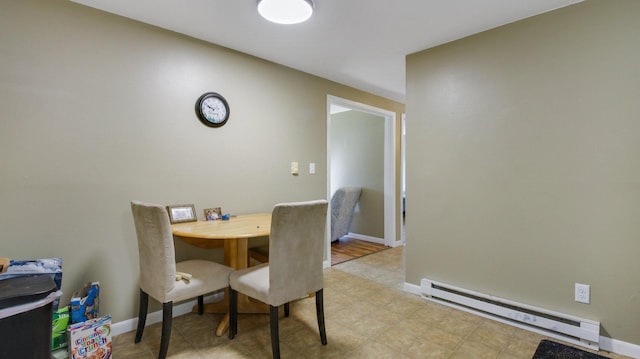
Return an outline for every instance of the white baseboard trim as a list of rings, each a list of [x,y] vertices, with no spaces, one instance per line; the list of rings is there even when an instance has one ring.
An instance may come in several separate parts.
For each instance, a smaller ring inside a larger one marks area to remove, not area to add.
[[[403,290],[406,292],[420,296],[421,294],[421,286],[405,282],[403,285]]]
[[[132,318],[120,322],[114,323],[111,326],[112,335],[115,336],[136,330],[138,319],[136,318]],[[172,315],[174,317],[180,316],[191,312],[197,303],[196,299],[190,301],[181,303],[177,305],[174,305]],[[162,310],[161,310],[147,314],[146,326],[161,322],[162,320]],[[206,303],[221,301],[224,297],[223,293],[217,293],[209,296],[205,296],[204,301]]]
[[[600,336],[600,349],[617,354],[622,355],[628,356],[632,358],[640,358],[640,345],[629,343],[606,337]]]
[[[628,356],[632,358],[640,358],[640,345],[629,343],[607,337],[599,336],[599,343],[600,349],[609,352],[617,354],[622,355]],[[403,290],[408,293],[416,295],[421,296],[421,286],[410,283],[405,282],[403,285]]]
[[[369,242],[380,244],[385,244],[385,242],[383,238],[379,238],[360,234],[350,232],[345,236],[352,238]]]

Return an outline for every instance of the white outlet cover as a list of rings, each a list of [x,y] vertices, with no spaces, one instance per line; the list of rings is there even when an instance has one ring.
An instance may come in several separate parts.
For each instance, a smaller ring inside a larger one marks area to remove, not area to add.
[[[578,302],[588,304],[590,303],[590,286],[585,284],[576,283],[575,286],[575,301]]]

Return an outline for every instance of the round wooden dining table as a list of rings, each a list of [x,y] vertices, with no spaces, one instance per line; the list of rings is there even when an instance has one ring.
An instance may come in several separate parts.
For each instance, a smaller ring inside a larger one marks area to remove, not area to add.
[[[224,264],[235,269],[243,269],[248,267],[248,249],[249,239],[261,237],[268,237],[270,233],[271,219],[271,213],[252,214],[233,216],[228,220],[198,221],[172,224],[172,232],[175,238],[200,248],[224,248]],[[269,313],[268,306],[239,293],[238,298],[238,313]],[[206,304],[204,310],[208,313],[226,313],[216,332],[216,336],[221,336],[228,329],[229,319],[227,299],[220,302]],[[229,294],[225,291],[225,299]]]

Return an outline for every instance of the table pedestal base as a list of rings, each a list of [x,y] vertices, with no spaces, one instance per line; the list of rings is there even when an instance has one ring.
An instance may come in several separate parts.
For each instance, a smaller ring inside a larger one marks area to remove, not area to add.
[[[228,289],[225,289],[225,299],[221,301],[213,303],[208,303],[204,305],[204,313],[225,313],[224,317],[216,330],[216,336],[220,337],[227,331],[229,326],[228,299]],[[269,306],[266,304],[250,298],[242,293],[238,293],[238,314],[269,314]],[[194,313],[198,311],[197,304],[193,309]]]

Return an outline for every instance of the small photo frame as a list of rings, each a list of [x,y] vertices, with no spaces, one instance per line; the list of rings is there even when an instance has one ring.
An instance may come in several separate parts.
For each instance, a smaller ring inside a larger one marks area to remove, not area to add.
[[[197,221],[196,213],[194,204],[184,204],[182,205],[175,205],[167,206],[167,211],[169,215],[170,220],[172,224],[176,223]]]
[[[204,217],[206,221],[222,219],[222,212],[220,207],[214,207],[216,208],[212,208],[204,209]]]

